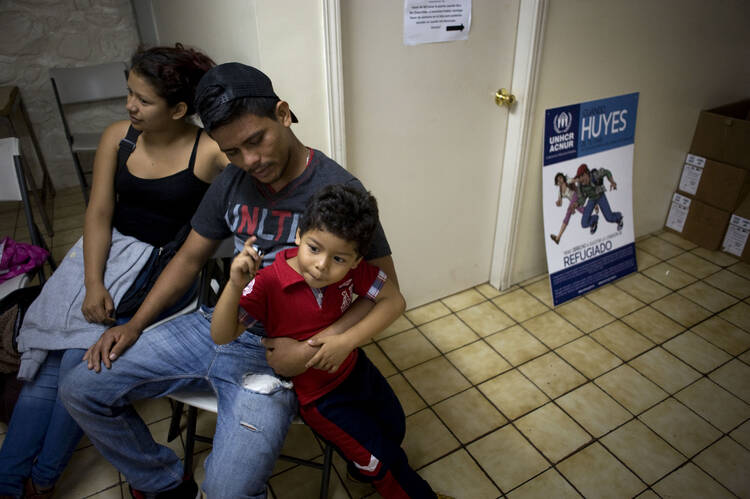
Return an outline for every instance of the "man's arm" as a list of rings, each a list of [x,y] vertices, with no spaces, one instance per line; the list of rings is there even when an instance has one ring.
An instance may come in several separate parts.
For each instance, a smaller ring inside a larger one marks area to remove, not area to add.
[[[305,371],[307,362],[316,354],[319,348],[311,346],[305,341],[299,341],[285,337],[277,338],[264,338],[263,343],[267,350],[267,359],[270,366],[278,374],[289,377],[297,375]],[[362,320],[375,305],[372,301],[360,297],[354,303],[336,322],[310,339],[317,339],[336,334],[341,334]],[[389,281],[398,289],[398,279],[392,257],[390,255],[367,261],[372,265],[379,267],[387,276]]]
[[[604,175],[608,180],[610,184],[610,190],[616,190],[617,188],[617,184],[613,179],[613,177],[610,171],[606,169],[602,169],[602,171]]]
[[[325,338],[307,340],[311,345],[320,347],[318,351],[306,365],[306,367],[319,369],[332,373],[338,370],[339,366],[354,349],[367,343],[371,338],[391,324],[405,310],[405,300],[394,283],[386,280],[375,298],[375,304],[371,311],[361,320],[344,333],[339,335],[332,335]]]
[[[125,324],[111,328],[104,332],[98,341],[90,347],[84,356],[89,368],[99,372],[103,363],[109,369],[112,362],[136,341],[144,329],[155,321],[164,310],[176,302],[189,288],[195,280],[202,267],[218,246],[220,241],[205,238],[192,229],[189,236],[161,274],[134,316]]]

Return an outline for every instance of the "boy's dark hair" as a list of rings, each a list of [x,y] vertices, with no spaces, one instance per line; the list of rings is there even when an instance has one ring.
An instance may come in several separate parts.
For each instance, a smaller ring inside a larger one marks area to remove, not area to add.
[[[194,106],[195,90],[201,78],[215,63],[205,54],[190,48],[185,48],[181,43],[176,43],[174,47],[163,46],[150,48],[139,47],[131,59],[130,70],[135,72],[153,86],[159,96],[165,99],[170,107],[183,101],[187,106],[186,116],[193,115],[196,111]]]
[[[379,223],[377,203],[375,198],[368,192],[343,184],[325,186],[308,200],[305,211],[302,216],[299,225],[300,235],[314,229],[325,230],[347,241],[354,242],[359,255],[364,256],[367,252]]]

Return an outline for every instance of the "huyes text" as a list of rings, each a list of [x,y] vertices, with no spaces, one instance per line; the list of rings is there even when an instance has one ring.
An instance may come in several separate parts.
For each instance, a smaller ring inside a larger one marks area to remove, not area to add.
[[[609,135],[613,135],[625,131],[627,127],[627,118],[628,110],[624,109],[612,111],[605,113],[603,106],[599,106],[586,110],[583,114],[581,122],[581,142],[599,139]]]

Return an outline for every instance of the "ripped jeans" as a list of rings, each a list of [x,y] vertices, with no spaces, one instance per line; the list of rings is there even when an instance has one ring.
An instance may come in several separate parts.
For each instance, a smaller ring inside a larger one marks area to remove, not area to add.
[[[205,463],[205,479],[201,487],[210,498],[266,498],[266,482],[272,471],[297,407],[296,398],[268,366],[259,336],[246,332],[229,345],[215,345],[210,336],[210,310],[202,310],[179,317],[147,332],[107,369],[95,374],[83,362],[67,374],[60,387],[63,403],[97,448],[125,477],[133,488],[150,493],[172,489],[182,481],[183,470],[180,460],[171,448],[155,443],[147,426],[131,405],[136,400],[161,397],[178,390],[213,391],[218,395],[218,414],[213,448]]]

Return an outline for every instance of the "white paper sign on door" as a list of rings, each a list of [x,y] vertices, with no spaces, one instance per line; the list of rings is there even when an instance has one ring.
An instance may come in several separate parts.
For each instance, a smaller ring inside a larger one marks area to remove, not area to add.
[[[442,42],[468,39],[471,22],[471,0],[404,0],[404,44],[409,46],[427,43]]]

